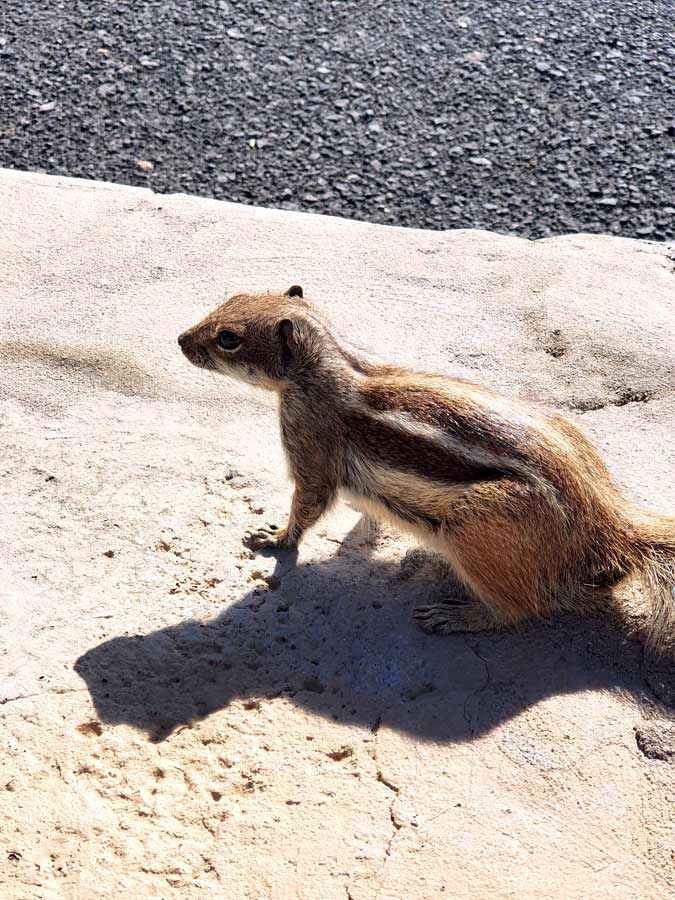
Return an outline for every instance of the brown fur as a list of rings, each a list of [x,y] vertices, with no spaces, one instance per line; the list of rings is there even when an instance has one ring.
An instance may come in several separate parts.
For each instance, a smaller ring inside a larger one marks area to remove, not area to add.
[[[460,379],[414,373],[389,366],[375,365],[340,347],[318,312],[305,300],[298,285],[284,294],[236,295],[178,338],[183,352],[193,363],[276,391],[279,395],[281,432],[295,486],[289,522],[283,530],[263,529],[251,536],[252,546],[294,547],[342,492],[368,513],[392,521],[444,555],[471,595],[464,604],[438,604],[417,610],[419,623],[428,630],[443,632],[492,628],[563,609],[589,612],[601,590],[632,572],[642,575],[653,607],[650,638],[657,648],[670,643],[675,609],[675,519],[635,510],[620,496],[595,448],[575,425],[556,415],[549,415]],[[218,341],[224,331],[242,342],[234,349],[222,349]]]

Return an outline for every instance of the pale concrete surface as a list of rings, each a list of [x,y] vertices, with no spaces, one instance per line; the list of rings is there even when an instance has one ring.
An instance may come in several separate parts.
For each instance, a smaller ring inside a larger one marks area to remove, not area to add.
[[[535,626],[513,635],[434,638],[417,631],[409,616],[414,604],[444,589],[431,561],[421,562],[395,533],[365,547],[353,512],[344,506],[310,535],[296,563],[251,556],[240,543],[246,526],[284,517],[288,496],[272,402],[191,368],[178,353],[175,337],[231,290],[284,288],[297,281],[331,316],[339,335],[399,363],[454,372],[564,409],[587,427],[630,496],[670,512],[675,506],[675,272],[667,246],[578,235],[535,243],[478,232],[425,233],[252,208],[80,181],[4,172],[0,174],[0,424],[3,441],[0,513],[2,656],[0,707],[0,886],[9,898],[235,898],[243,900],[354,900],[664,898],[675,890],[673,851],[674,746],[655,700],[669,700],[668,674],[645,669],[639,645],[604,624],[574,621]]]

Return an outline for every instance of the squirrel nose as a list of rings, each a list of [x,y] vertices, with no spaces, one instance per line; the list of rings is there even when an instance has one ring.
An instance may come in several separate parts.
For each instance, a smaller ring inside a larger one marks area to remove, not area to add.
[[[184,332],[178,336],[177,342],[181,349],[184,349],[188,341],[188,332]]]

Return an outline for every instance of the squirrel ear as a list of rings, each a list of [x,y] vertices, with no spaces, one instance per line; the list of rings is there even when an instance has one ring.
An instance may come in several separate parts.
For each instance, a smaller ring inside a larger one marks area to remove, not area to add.
[[[289,349],[295,344],[294,324],[291,319],[284,319],[279,322],[278,329],[279,335],[284,346]]]
[[[301,318],[291,319],[286,318],[280,321],[278,327],[278,332],[282,349],[282,357],[285,369],[292,361],[302,356],[307,346],[309,337],[305,321]]]
[[[303,288],[299,285],[293,285],[285,292],[285,296],[292,297],[296,297],[303,298]]]

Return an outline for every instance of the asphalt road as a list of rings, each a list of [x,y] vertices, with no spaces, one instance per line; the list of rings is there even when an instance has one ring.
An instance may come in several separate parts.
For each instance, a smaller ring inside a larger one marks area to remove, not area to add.
[[[144,185],[161,192],[183,191],[246,203],[330,213],[372,221],[430,228],[479,227],[537,237],[573,231],[605,232],[660,240],[675,235],[675,2],[671,0],[528,0],[512,2],[418,0],[378,2],[272,2],[85,0],[45,3],[5,0],[0,7],[0,166]]]

